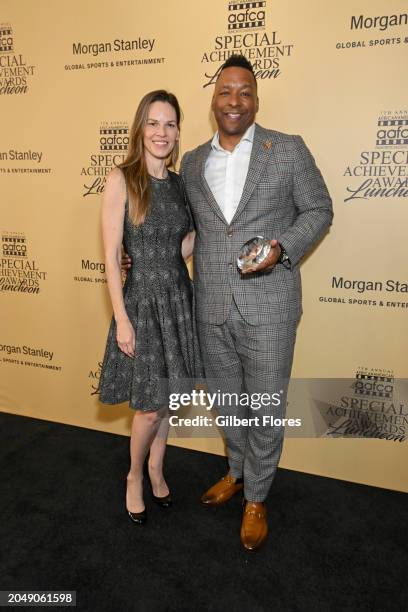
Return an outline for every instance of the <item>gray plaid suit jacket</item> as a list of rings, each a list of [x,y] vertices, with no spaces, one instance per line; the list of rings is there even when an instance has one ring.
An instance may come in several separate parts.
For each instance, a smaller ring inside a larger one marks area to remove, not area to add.
[[[302,312],[299,261],[331,224],[333,214],[331,199],[322,176],[311,154],[301,137],[265,129],[256,124],[252,151],[246,180],[240,202],[231,223],[227,223],[204,177],[205,163],[211,149],[211,140],[182,156],[181,171],[197,232],[193,257],[196,316],[199,321],[219,325],[227,319],[233,295],[242,316],[249,324],[258,325],[298,320]],[[290,259],[291,265],[278,264],[270,271],[241,276],[235,261],[242,244],[256,235],[277,239],[284,247]]]

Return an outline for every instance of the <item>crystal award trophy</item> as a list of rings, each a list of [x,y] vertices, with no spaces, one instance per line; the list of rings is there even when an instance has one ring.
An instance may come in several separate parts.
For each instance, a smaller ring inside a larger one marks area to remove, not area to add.
[[[271,249],[270,240],[267,239],[261,236],[257,236],[247,241],[241,248],[237,260],[237,265],[240,270],[244,270],[258,265],[264,261]]]

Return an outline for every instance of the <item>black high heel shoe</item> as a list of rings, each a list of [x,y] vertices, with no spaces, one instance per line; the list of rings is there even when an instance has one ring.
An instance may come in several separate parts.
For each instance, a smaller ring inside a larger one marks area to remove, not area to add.
[[[141,525],[145,523],[147,519],[147,516],[146,507],[143,511],[139,512],[132,512],[128,510],[126,505],[126,511],[130,519],[135,523]],[[126,491],[125,495],[127,495],[127,486],[128,482],[126,477],[125,486]]]
[[[131,512],[126,508],[126,511],[131,520],[135,523],[141,525],[145,523],[147,519],[147,513],[145,508],[142,512],[137,513]]]
[[[172,506],[172,501],[170,493],[165,496],[161,497],[155,496],[152,492],[152,497],[154,502],[158,505],[163,508],[168,508]]]

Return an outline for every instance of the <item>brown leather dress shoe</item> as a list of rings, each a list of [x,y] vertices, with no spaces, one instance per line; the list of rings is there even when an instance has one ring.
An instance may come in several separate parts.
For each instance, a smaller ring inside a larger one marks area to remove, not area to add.
[[[217,506],[227,501],[236,493],[243,489],[243,478],[233,478],[229,473],[218,482],[205,492],[201,498],[202,503],[208,506]]]
[[[253,551],[259,548],[265,542],[268,532],[268,527],[266,517],[266,508],[264,502],[255,502],[245,501],[244,509],[241,527],[241,542],[246,550]]]

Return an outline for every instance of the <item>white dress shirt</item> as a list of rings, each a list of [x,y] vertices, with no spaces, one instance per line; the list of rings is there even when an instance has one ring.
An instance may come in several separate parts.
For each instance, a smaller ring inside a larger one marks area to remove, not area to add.
[[[252,124],[247,130],[240,141],[231,152],[222,148],[219,142],[219,135],[217,130],[211,142],[211,150],[205,165],[205,178],[227,222],[230,223],[235,213],[241,198],[248,170],[253,143],[255,124]]]

